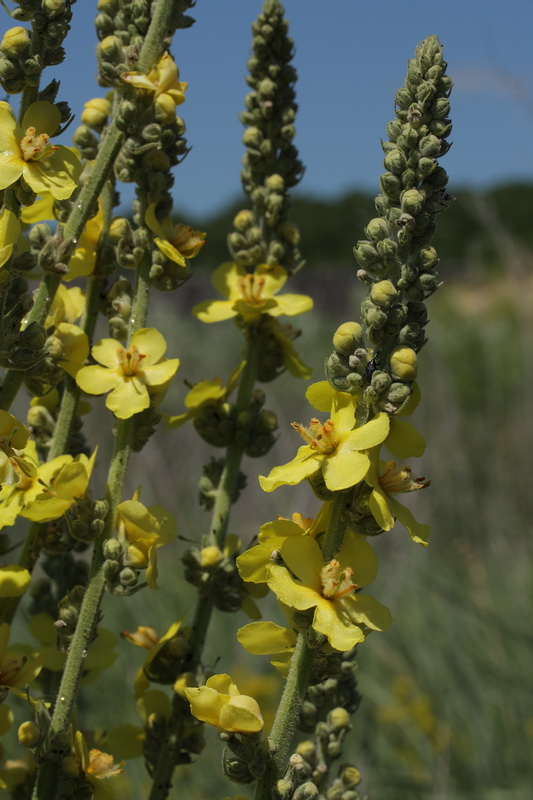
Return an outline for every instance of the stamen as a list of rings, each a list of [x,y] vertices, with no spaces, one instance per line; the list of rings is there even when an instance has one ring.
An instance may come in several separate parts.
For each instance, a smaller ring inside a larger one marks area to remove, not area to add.
[[[147,356],[139,352],[138,348],[135,345],[127,349],[123,348],[119,348],[119,360],[124,375],[128,377],[136,375],[141,368],[142,360]]]
[[[239,279],[238,284],[239,290],[245,302],[249,305],[259,305],[263,302],[262,294],[265,283],[265,278],[262,276],[257,276],[253,274],[249,274]]]
[[[317,418],[311,419],[309,428],[295,422],[291,424],[308,444],[312,448],[322,454],[329,455],[334,452],[338,445],[338,441],[335,435],[335,427],[333,421],[329,418],[323,425]]]
[[[411,492],[426,488],[432,483],[429,479],[427,482],[424,476],[413,478],[411,476],[412,470],[406,465],[399,467],[395,461],[385,462],[385,470],[379,477],[379,482],[381,487],[386,493]]]

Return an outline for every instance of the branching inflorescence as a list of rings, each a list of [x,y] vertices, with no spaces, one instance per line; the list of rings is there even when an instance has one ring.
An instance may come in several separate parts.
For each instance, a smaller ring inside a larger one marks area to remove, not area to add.
[[[165,416],[159,408],[180,364],[158,329],[147,324],[152,291],[174,291],[186,281],[207,234],[172,219],[173,170],[188,153],[184,121],[176,114],[188,91],[170,51],[173,34],[190,28],[192,0],[98,0],[98,81],[107,94],[87,101],[71,147],[55,143],[73,119],[55,80],[41,87],[41,73],[63,60],[75,0],[22,0],[10,13],[17,24],[6,32],[0,46],[0,82],[9,95],[21,94],[18,115],[7,101],[0,103],[0,364],[5,371],[0,392],[0,529],[28,522],[23,540],[3,538],[0,572],[0,688],[23,699],[26,717],[17,736],[32,758],[21,774],[5,763],[0,783],[13,797],[56,798],[111,797],[122,757],[143,756],[151,781],[150,800],[168,797],[176,766],[191,764],[204,747],[203,722],[222,730],[225,776],[241,784],[255,784],[256,798],[357,800],[361,775],[350,763],[333,772],[359,701],[354,649],[371,633],[389,628],[391,611],[365,591],[377,573],[377,559],[368,538],[390,531],[398,520],[416,543],[427,544],[429,532],[395,496],[429,485],[403,464],[381,458],[383,448],[400,460],[424,453],[424,439],[406,419],[418,405],[417,354],[426,341],[426,300],[438,287],[436,250],[431,246],[436,215],[450,203],[446,173],[436,160],[448,150],[450,84],[438,39],[432,35],[418,46],[403,88],[396,94],[396,119],[389,123],[377,213],[354,250],[368,294],[362,303],[361,322],[345,322],[336,330],[324,380],[307,387],[307,400],[327,419],[292,424],[304,442],[293,459],[258,478],[265,493],[307,480],[321,505],[312,518],[297,512],[264,524],[247,549],[230,531],[230,513],[247,486],[243,458],[259,459],[273,446],[278,425],[262,387],[286,371],[305,380],[311,375],[293,345],[300,332],[282,319],[312,310],[312,298],[283,290],[291,275],[303,266],[297,226],[290,220],[290,193],[304,174],[294,141],[296,112],[293,45],[279,0],[266,0],[253,29],[244,123],[242,185],[251,205],[236,214],[228,240],[230,259],[214,270],[213,284],[221,298],[202,300],[191,311],[205,325],[231,321],[242,335],[243,352],[236,357],[226,383],[209,377],[189,387],[183,412]],[[75,711],[81,680],[111,666],[110,634],[100,627],[104,591],[120,599],[158,586],[157,550],[177,537],[172,509],[142,504],[140,490],[123,497],[128,466],[161,424],[176,437],[187,422],[220,457],[210,457],[200,480],[200,502],[212,519],[182,559],[185,580],[193,587],[194,609],[190,621],[181,607],[164,635],[148,624],[123,637],[148,652],[132,687],[143,724],[108,732],[105,752],[88,745]],[[264,717],[256,698],[240,692],[232,676],[209,669],[203,653],[214,614],[241,609],[253,619],[236,633],[239,643],[252,654],[268,655],[286,683],[269,736],[263,739]],[[83,416],[99,395],[114,418],[114,442],[103,496],[94,496],[93,469],[100,456],[86,438]],[[22,601],[39,647],[8,647],[11,624]],[[271,591],[287,623],[261,621],[256,601]],[[120,183],[134,183],[136,197],[130,214],[117,215]],[[25,423],[9,412],[22,385],[33,395]],[[0,732],[6,733],[13,721],[8,705],[1,705]],[[108,322],[108,335],[94,341],[99,314]],[[307,737],[294,746],[297,728]],[[29,281],[40,278],[32,294]]]

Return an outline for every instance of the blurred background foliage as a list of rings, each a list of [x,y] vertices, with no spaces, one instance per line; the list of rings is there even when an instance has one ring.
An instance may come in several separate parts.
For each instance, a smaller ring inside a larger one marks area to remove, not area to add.
[[[426,455],[411,466],[432,481],[431,488],[407,499],[417,518],[433,526],[429,548],[415,546],[401,527],[375,540],[381,569],[369,592],[391,607],[396,622],[388,633],[370,636],[358,653],[362,701],[343,760],[355,763],[362,772],[368,800],[530,800],[533,781],[533,708],[531,603],[533,598],[531,454],[533,450],[533,186],[513,184],[482,192],[456,189],[457,200],[440,219],[435,244],[441,258],[440,274],[444,284],[430,302],[429,346],[422,351],[419,378],[423,398],[415,421],[428,439]],[[192,610],[195,593],[183,581],[179,555],[209,525],[209,516],[197,503],[197,481],[210,454],[191,426],[155,437],[131,466],[130,490],[143,483],[143,502],[166,502],[177,517],[181,539],[160,553],[160,591],[146,590],[127,600],[107,596],[103,626],[118,633],[151,624],[162,634],[174,620]],[[314,367],[313,381],[324,379],[321,365],[331,349],[331,336],[339,323],[358,317],[363,292],[350,251],[374,213],[372,197],[355,191],[331,203],[301,196],[294,201],[293,217],[301,229],[305,267],[292,278],[287,291],[304,291],[315,298],[316,310],[297,321],[303,334],[295,343],[305,361]],[[245,203],[237,203],[211,220],[192,220],[185,212],[177,218],[207,231],[208,243],[194,264],[195,274],[177,293],[155,298],[150,321],[162,329],[169,343],[168,355],[183,359],[175,384],[165,400],[164,411],[180,414],[188,383],[217,376],[225,381],[239,359],[240,336],[233,324],[204,325],[190,315],[191,304],[214,295],[208,279],[212,268],[228,258],[225,240],[233,216]],[[284,374],[272,388],[266,384],[267,404],[279,417],[279,441],[266,458],[244,461],[250,484],[235,508],[230,528],[248,546],[263,522],[297,511],[311,516],[319,506],[306,484],[262,494],[255,476],[290,458],[299,443],[289,424],[293,419],[307,423],[311,411],[304,398],[305,385]],[[277,702],[280,682],[266,659],[245,654],[234,638],[235,630],[248,621],[244,615],[217,614],[204,663],[217,672],[230,672],[242,691],[255,694],[267,715]],[[82,692],[79,709],[101,734],[120,722],[139,723],[132,700],[133,679],[145,652],[118,638],[116,667]],[[179,768],[172,796],[201,800],[247,792],[245,787],[230,786],[220,773],[221,744],[214,731],[207,731],[207,746],[195,766]],[[144,799],[149,785],[140,759],[125,766],[122,797]],[[106,463],[108,413],[96,399],[107,422],[94,421],[89,441],[100,443]],[[264,616],[281,622],[276,609],[263,607]]]

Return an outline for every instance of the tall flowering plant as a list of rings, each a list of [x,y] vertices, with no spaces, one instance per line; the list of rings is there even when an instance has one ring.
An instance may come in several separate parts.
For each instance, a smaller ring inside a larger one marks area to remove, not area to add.
[[[193,0],[98,0],[98,81],[108,92],[87,101],[71,146],[63,142],[71,114],[56,81],[42,82],[42,73],[62,60],[76,0],[20,0],[0,45],[0,82],[14,102],[0,104],[0,365],[0,526],[4,540],[0,573],[0,735],[7,737],[0,786],[14,798],[118,797],[126,760],[142,755],[151,779],[150,799],[168,797],[178,765],[191,765],[204,746],[204,723],[217,727],[226,744],[222,766],[228,779],[255,786],[256,798],[358,797],[358,768],[346,763],[337,778],[332,772],[359,701],[355,676],[355,647],[392,624],[391,611],[366,591],[378,572],[372,539],[401,523],[415,542],[427,545],[429,532],[396,497],[428,486],[403,461],[423,454],[425,441],[407,419],[418,404],[417,354],[425,343],[426,301],[438,286],[437,255],[431,244],[436,217],[451,200],[438,158],[447,151],[450,82],[439,41],[432,35],[418,46],[403,88],[396,95],[396,118],[389,124],[377,211],[355,248],[359,278],[368,289],[359,321],[344,322],[336,329],[324,379],[307,387],[307,400],[321,416],[292,426],[303,441],[292,460],[265,473],[260,461],[275,441],[279,423],[267,404],[269,386],[282,372],[307,381],[311,372],[293,344],[300,332],[285,320],[312,311],[312,298],[290,290],[290,276],[303,266],[297,226],[290,220],[291,192],[304,172],[294,143],[296,111],[293,46],[280,2],[267,0],[254,25],[245,108],[242,183],[249,205],[236,215],[228,238],[229,258],[212,273],[216,297],[200,301],[191,311],[203,325],[236,325],[243,342],[226,383],[208,376],[189,388],[184,409],[165,410],[165,395],[186,355],[150,323],[149,302],[155,291],[175,291],[191,276],[191,262],[203,248],[206,233],[172,219],[173,170],[188,152],[184,122],[177,112],[188,93],[171,51],[173,34],[186,35]],[[172,498],[146,507],[141,489],[125,494],[126,474],[147,441],[163,427],[173,437],[188,423],[218,457],[209,456],[200,481],[200,501],[212,519],[181,557],[183,580],[194,586],[194,609],[175,608],[175,622],[161,635],[154,619],[123,638],[148,651],[129,693],[139,712],[139,725],[117,725],[102,742],[75,710],[84,681],[113,666],[113,635],[100,626],[104,592],[122,598],[159,587],[158,551],[177,537]],[[253,619],[236,633],[239,643],[252,654],[270,654],[286,684],[268,737],[262,736],[266,713],[227,673],[210,669],[203,653],[216,613],[242,609]],[[243,457],[258,459],[259,484],[265,493],[306,481],[322,506],[312,518],[300,512],[257,526],[258,535],[246,548],[229,530],[233,508],[246,488]],[[101,464],[97,443],[88,443],[83,419],[90,408],[115,432],[103,496],[95,495],[93,468]],[[277,600],[287,625],[261,620],[258,603],[269,592]],[[13,707],[25,719],[18,728],[18,742],[28,757],[15,762],[8,749]],[[27,620],[36,645],[9,644],[14,616]],[[130,215],[118,214],[118,185],[133,182],[137,194]],[[25,421],[9,411],[23,386],[32,396]],[[95,335],[100,314],[108,321],[108,336]],[[295,746],[297,727],[310,737]]]

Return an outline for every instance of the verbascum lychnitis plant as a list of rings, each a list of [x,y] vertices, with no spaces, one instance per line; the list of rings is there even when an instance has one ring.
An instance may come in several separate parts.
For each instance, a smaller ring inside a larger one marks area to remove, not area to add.
[[[436,36],[420,43],[396,98],[396,119],[389,123],[377,213],[355,248],[359,278],[368,289],[359,321],[344,322],[336,330],[324,380],[307,387],[306,398],[327,419],[292,424],[304,441],[293,460],[258,478],[264,492],[309,481],[311,506],[266,523],[249,519],[250,540],[243,544],[230,531],[230,519],[263,468],[261,460],[281,433],[266,398],[283,372],[308,381],[311,371],[298,355],[292,318],[312,310],[312,299],[284,288],[303,263],[297,226],[290,219],[291,192],[304,174],[294,142],[296,114],[293,45],[279,0],[266,0],[253,28],[245,99],[242,183],[248,206],[236,214],[228,239],[229,259],[216,268],[211,279],[218,297],[201,300],[191,311],[207,331],[229,323],[239,330],[243,349],[233,356],[225,380],[208,376],[188,388],[184,409],[172,407],[165,393],[178,372],[188,374],[186,342],[168,341],[152,323],[148,305],[156,291],[173,292],[192,276],[191,262],[201,251],[207,234],[172,217],[173,170],[190,151],[178,110],[188,96],[172,51],[187,34],[193,0],[101,0],[95,5],[99,96],[88,99],[72,133],[72,114],[51,71],[65,59],[75,0],[22,0],[11,8],[0,2],[14,22],[0,41],[0,81],[8,99],[0,103],[0,488],[0,788],[13,799],[169,797],[179,765],[194,773],[204,745],[204,723],[217,727],[224,743],[223,772],[231,781],[254,785],[255,798],[357,800],[361,776],[350,753],[336,770],[359,698],[356,677],[355,647],[391,624],[391,611],[365,591],[378,570],[370,540],[401,523],[415,542],[427,544],[429,532],[396,497],[428,486],[403,461],[424,454],[424,439],[407,419],[418,405],[417,354],[426,341],[426,300],[438,286],[436,253],[431,244],[437,214],[449,204],[445,172],[436,160],[447,151],[450,82]],[[166,631],[156,618],[123,635],[121,647],[135,645],[148,651],[132,685],[117,703],[117,725],[105,734],[88,728],[84,716],[83,681],[106,683],[100,673],[112,667],[120,641],[102,625],[104,592],[117,604],[159,587],[158,552],[178,536],[177,504],[167,496],[145,506],[141,487],[126,493],[127,470],[143,472],[143,448],[154,434],[180,438],[189,424],[207,447],[198,500],[210,518],[182,554],[173,574],[190,586],[191,604],[171,609],[174,621]],[[239,644],[254,655],[271,655],[285,686],[269,733],[265,733],[265,711],[240,679],[207,661],[206,651],[216,614],[242,610],[253,620],[236,632]],[[122,758],[144,758],[148,789],[137,795]],[[258,601],[270,592],[287,624],[261,620]],[[118,703],[130,701],[141,722],[119,725]],[[134,184],[132,209],[120,207],[120,183]],[[25,644],[12,644],[12,624],[29,629]],[[107,465],[98,446],[113,432],[113,448]],[[85,420],[90,412],[99,422],[90,441]],[[29,393],[26,415],[19,411]]]

